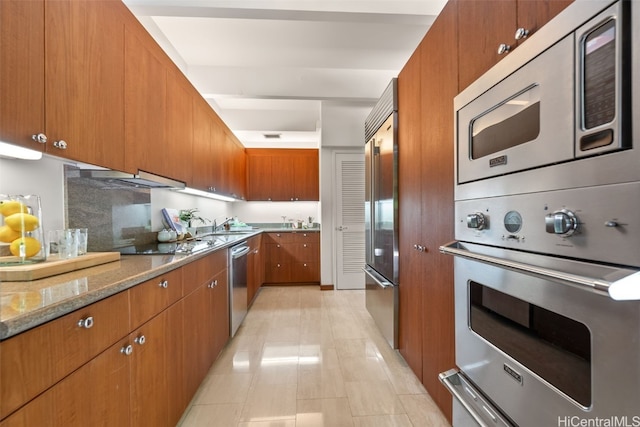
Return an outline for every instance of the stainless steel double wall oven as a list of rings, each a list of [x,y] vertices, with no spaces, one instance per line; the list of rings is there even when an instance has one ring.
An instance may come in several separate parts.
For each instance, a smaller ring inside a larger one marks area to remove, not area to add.
[[[607,425],[640,425],[640,164],[640,3],[624,0],[578,0],[455,98],[456,136],[455,236],[457,240],[441,247],[441,252],[455,256],[456,369],[440,374],[440,379],[454,396],[454,427],[470,424],[536,426]]]

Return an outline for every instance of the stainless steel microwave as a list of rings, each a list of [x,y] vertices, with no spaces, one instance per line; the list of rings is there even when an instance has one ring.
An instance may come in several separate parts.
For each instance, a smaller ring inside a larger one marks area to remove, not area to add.
[[[462,105],[456,97],[457,183],[461,184],[572,161],[631,148],[631,48],[630,1],[621,0],[608,6],[576,28],[566,28],[567,33],[505,75],[472,99],[465,99]]]

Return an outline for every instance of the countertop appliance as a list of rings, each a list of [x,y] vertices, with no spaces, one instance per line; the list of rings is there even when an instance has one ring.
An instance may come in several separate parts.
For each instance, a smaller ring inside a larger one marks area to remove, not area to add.
[[[640,4],[624,0],[578,0],[456,97],[454,102],[456,123],[455,241],[442,246],[441,252],[454,256],[456,368],[440,374],[440,379],[456,399],[453,424],[469,416],[480,426],[518,426],[583,425],[606,422],[616,426],[640,423],[640,336],[637,329],[640,316],[640,161],[640,129],[630,123],[640,123],[640,95],[630,84],[640,82],[640,19]]]
[[[247,256],[251,249],[246,242],[244,242],[229,248],[230,293],[229,291],[230,305],[230,335],[233,337],[243,321],[248,311],[247,291],[248,268],[247,261]]]
[[[397,79],[393,79],[365,121],[365,236],[366,264],[364,268],[365,274],[365,285],[366,307],[384,336],[392,348],[398,348],[398,196],[397,96]]]

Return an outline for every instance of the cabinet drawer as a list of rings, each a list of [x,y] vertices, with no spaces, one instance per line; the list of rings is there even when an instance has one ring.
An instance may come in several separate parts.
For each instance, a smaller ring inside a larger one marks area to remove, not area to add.
[[[265,271],[265,283],[286,283],[291,281],[291,263],[267,263]]]
[[[299,262],[319,262],[319,244],[310,242],[308,243],[294,243],[289,245],[289,251],[295,260]]]
[[[227,250],[219,250],[205,257],[195,261],[183,267],[184,273],[183,279],[184,283],[184,295],[187,295],[192,292],[204,283],[227,268]]]
[[[294,233],[290,232],[272,232],[267,234],[267,239],[265,243],[277,243],[281,244],[286,243],[292,243],[294,240]]]
[[[318,243],[319,245],[319,232],[296,232],[291,234],[293,234],[293,241],[297,243]]]
[[[179,300],[182,296],[182,269],[177,269],[142,283],[130,289],[131,319],[131,327],[136,328],[159,313],[170,305]]]
[[[290,253],[292,244],[284,244],[273,243],[265,245],[265,255],[267,263],[285,263],[294,259]]]
[[[4,417],[91,359],[127,334],[129,330],[129,292],[125,291],[71,313],[1,342],[0,375],[0,419]]]
[[[291,281],[297,283],[320,282],[320,264],[317,262],[299,262],[292,265],[292,269],[291,276]]]

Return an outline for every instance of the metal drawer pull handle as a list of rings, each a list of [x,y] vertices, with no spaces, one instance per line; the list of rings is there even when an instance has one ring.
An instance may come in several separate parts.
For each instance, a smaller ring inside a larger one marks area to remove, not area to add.
[[[167,280],[163,280],[163,281],[159,283],[159,287],[161,287],[165,289],[169,288],[168,287],[168,282]]]
[[[144,345],[146,341],[146,337],[143,335],[139,336],[141,337],[136,337],[134,340],[134,342],[140,345]]]
[[[619,273],[613,276],[622,278],[612,281],[573,274],[524,263],[472,252],[462,248],[459,242],[453,241],[439,248],[441,253],[460,257],[511,270],[535,277],[554,281],[563,284],[576,285],[584,290],[595,291],[608,294],[613,300],[640,300],[640,271],[625,269],[620,269]],[[620,276],[626,273],[625,277]]]
[[[375,277],[378,275],[377,274],[373,272],[373,270],[367,267],[363,267],[363,270],[367,276],[368,276],[379,286],[384,289],[387,288],[393,288],[393,284],[390,282],[381,278]]]
[[[463,393],[462,389],[466,390],[473,387],[465,381],[457,370],[453,369],[439,374],[439,380],[464,408],[475,421],[482,427],[489,427],[502,426],[509,427],[513,426],[502,417],[496,415],[497,413],[488,402],[480,402],[470,401],[468,396]],[[477,406],[481,406],[483,413],[478,411],[481,409]],[[493,422],[494,423],[490,423],[487,417]],[[473,394],[478,395],[478,393]]]
[[[88,329],[92,328],[94,324],[94,320],[92,316],[90,316],[84,319],[80,319],[78,322],[78,326],[81,328]]]
[[[127,345],[126,347],[122,347],[120,351],[123,354],[127,356],[131,355],[133,353],[133,349],[132,345]]]

